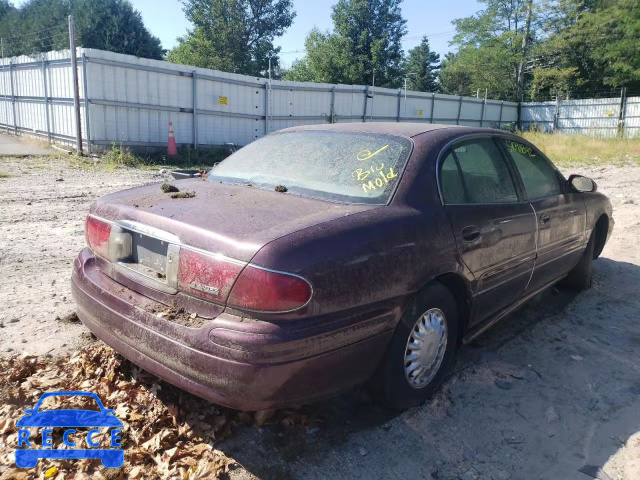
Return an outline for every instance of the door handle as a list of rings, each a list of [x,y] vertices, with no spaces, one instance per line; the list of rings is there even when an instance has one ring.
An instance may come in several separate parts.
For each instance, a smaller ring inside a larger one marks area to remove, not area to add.
[[[540,217],[540,224],[544,225],[549,223],[550,221],[550,216],[547,214],[542,214]]]
[[[471,242],[477,240],[480,236],[480,230],[478,227],[474,226],[467,226],[469,227],[465,227],[462,231],[462,236],[463,240],[467,242]]]

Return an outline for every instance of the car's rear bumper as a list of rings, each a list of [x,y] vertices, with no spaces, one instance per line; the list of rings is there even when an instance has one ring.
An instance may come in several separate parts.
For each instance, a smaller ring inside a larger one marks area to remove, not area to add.
[[[349,388],[368,379],[379,363],[392,334],[395,312],[385,312],[364,318],[347,325],[336,322],[331,326],[289,335],[278,333],[273,324],[266,325],[270,330],[261,332],[256,326],[226,313],[198,328],[184,327],[150,313],[144,305],[154,301],[122,286],[100,271],[91,252],[85,248],[75,260],[72,278],[72,290],[79,318],[95,335],[131,361],[170,383],[201,397],[228,407],[246,410],[258,410],[309,402]]]

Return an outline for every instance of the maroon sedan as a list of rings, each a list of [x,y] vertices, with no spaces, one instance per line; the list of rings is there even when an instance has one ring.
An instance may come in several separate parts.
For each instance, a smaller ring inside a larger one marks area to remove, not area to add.
[[[296,127],[271,134],[239,150],[209,171],[206,177],[173,182],[181,195],[155,184],[102,197],[92,207],[86,221],[87,244],[75,261],[72,282],[80,319],[94,334],[130,360],[167,381],[204,398],[229,407],[252,410],[304,403],[348,389],[375,376],[385,402],[400,409],[418,404],[436,390],[452,366],[458,345],[469,341],[542,290],[559,281],[582,290],[590,285],[592,260],[598,257],[613,227],[611,204],[590,179],[574,175],[567,181],[537,148],[519,137],[498,130],[404,123],[366,123]]]

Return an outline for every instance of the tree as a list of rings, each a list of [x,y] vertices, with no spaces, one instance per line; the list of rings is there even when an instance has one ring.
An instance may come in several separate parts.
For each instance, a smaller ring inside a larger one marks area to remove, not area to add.
[[[409,50],[406,61],[403,66],[404,73],[415,73],[410,77],[411,83],[411,89],[426,92],[433,92],[437,91],[439,87],[438,78],[438,71],[440,67],[440,56],[430,49],[428,38],[424,36],[419,46]]]
[[[291,0],[184,0],[184,11],[187,18],[195,27],[184,36],[178,39],[178,44],[167,56],[168,61],[250,75],[262,75],[267,71],[270,57],[273,69],[280,63],[277,54],[281,50],[273,45],[274,38],[281,36],[292,23],[295,16]]]
[[[159,38],[151,34],[145,26],[140,13],[132,7],[128,0],[74,0],[72,4],[71,13],[74,17],[78,32],[78,44],[83,47],[94,48],[146,58],[162,59],[166,52],[162,47]]]
[[[402,71],[403,53],[401,41],[406,32],[406,21],[402,18],[400,6],[401,0],[341,0],[333,7],[332,18],[334,27],[332,32],[321,32],[316,29],[312,30],[305,41],[307,52],[305,58],[294,63],[284,78],[306,81],[358,84],[371,84],[375,78],[375,84],[384,87],[398,87],[402,81]]]
[[[8,1],[10,0],[0,0],[0,21],[4,19],[5,16],[15,11],[16,10],[14,6]]]
[[[134,9],[128,0],[30,0],[17,9],[10,10],[2,17],[2,4],[0,4],[0,34],[5,40],[5,55],[10,56],[69,48],[68,31],[68,15],[73,15],[76,23],[78,46],[105,50],[149,58],[162,59],[164,52],[159,39],[151,34],[145,27],[139,12]]]
[[[524,70],[525,62],[536,38],[536,32],[539,25],[538,12],[531,0],[481,0],[487,7],[472,16],[455,20],[456,33],[452,43],[459,48],[456,54],[448,57],[442,66],[441,73],[442,90],[446,93],[465,95],[487,90],[492,97],[518,101],[521,97],[525,81]]]
[[[530,92],[531,98],[549,98],[557,94],[572,96],[589,96],[606,93],[612,89],[624,86],[634,89],[640,88],[640,3],[636,0],[559,0],[554,11],[556,20],[566,27],[554,31],[546,40],[537,47],[534,53],[535,60]]]
[[[315,27],[307,36],[305,42],[306,55],[303,59],[295,61],[292,66],[284,75],[285,80],[302,81],[310,81],[322,83],[354,83],[351,79],[360,74],[360,66],[352,63],[347,39],[328,32],[322,32]]]

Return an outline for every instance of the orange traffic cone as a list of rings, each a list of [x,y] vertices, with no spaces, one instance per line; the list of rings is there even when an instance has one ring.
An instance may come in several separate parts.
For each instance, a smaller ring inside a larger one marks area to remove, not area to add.
[[[176,156],[177,154],[177,149],[175,140],[173,127],[172,122],[169,122],[168,146],[168,155],[171,156]]]

